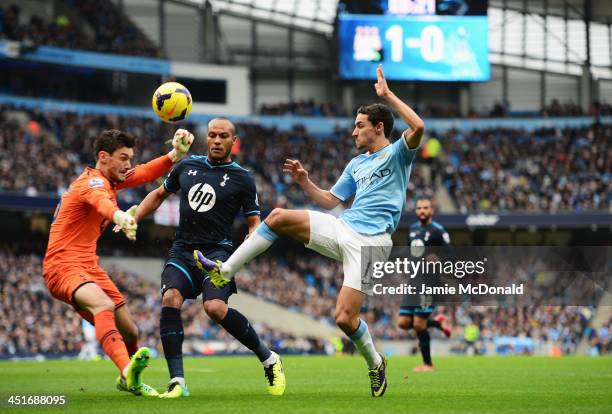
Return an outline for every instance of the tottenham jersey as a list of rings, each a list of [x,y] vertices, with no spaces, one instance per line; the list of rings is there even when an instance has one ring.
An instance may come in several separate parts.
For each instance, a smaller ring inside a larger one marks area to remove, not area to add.
[[[406,189],[410,174],[412,165],[417,149],[410,149],[403,136],[392,144],[372,154],[367,153],[358,155],[349,162],[338,181],[330,190],[333,195],[343,201],[355,195],[351,208],[345,210],[341,217],[352,229],[361,234],[370,235],[385,233],[393,233],[397,227],[406,202]]]
[[[411,225],[409,234],[408,241],[411,246],[444,246],[450,244],[450,238],[448,233],[442,225],[432,220],[432,223],[424,226],[419,222],[414,223]]]
[[[195,246],[222,246],[232,251],[234,247],[231,236],[232,225],[241,208],[246,216],[256,215],[260,214],[254,179],[251,173],[234,162],[219,164],[211,164],[206,156],[192,156],[182,161],[172,169],[163,184],[166,191],[173,193],[181,190],[179,225],[174,244],[175,247],[191,248]]]

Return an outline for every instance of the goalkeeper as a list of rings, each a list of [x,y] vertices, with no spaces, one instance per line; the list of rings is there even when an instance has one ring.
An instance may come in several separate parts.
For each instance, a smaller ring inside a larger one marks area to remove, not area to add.
[[[55,212],[43,265],[43,276],[50,293],[56,298],[73,306],[81,316],[95,326],[96,335],[101,347],[121,372],[116,382],[118,389],[138,395],[157,396],[157,391],[141,382],[141,375],[151,354],[148,348],[137,348],[138,330],[125,304],[125,300],[107,273],[99,266],[96,251],[96,243],[105,227],[112,221],[121,229],[130,240],[135,240],[137,226],[132,214],[121,210],[117,207],[116,190],[133,187],[156,179],[164,174],[185,155],[193,141],[193,135],[187,131],[178,129],[172,140],[173,149],[167,154],[132,169],[131,162],[134,155],[135,138],[130,134],[117,130],[103,131],[95,141],[94,146],[96,162],[95,168],[88,167],[70,186],[64,194]]]

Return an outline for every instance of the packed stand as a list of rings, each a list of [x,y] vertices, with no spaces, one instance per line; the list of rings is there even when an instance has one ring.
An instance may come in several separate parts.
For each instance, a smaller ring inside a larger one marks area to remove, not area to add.
[[[589,342],[588,354],[593,356],[604,355],[612,355],[612,317],[607,322],[600,327],[595,329],[588,329],[586,335]]]
[[[0,252],[0,346],[0,358],[55,356],[76,356],[82,348],[85,340],[82,329],[82,320],[72,308],[50,296],[41,275],[41,258],[36,255],[17,255],[3,248]],[[159,339],[159,317],[161,309],[161,299],[158,284],[150,282],[135,274],[110,267],[107,271],[127,300],[127,304],[140,331],[139,343],[161,352],[161,343]],[[199,355],[213,353],[206,344],[211,341],[221,345],[222,353],[247,353],[246,349],[225,331],[207,317],[200,301],[188,301],[182,311],[185,334],[185,353]],[[254,324],[258,333],[272,348],[284,353],[321,353],[329,351],[327,343],[316,338],[296,337],[273,330],[264,324]]]
[[[421,196],[433,196],[438,175],[450,194],[460,212],[573,212],[610,210],[612,198],[612,154],[608,144],[612,139],[612,126],[595,124],[585,128],[541,129],[531,132],[519,129],[495,129],[466,131],[450,130],[442,134],[428,130],[428,135],[439,140],[441,150],[434,163],[424,152],[427,143],[420,152],[407,187],[407,210],[412,211],[416,199]],[[60,195],[69,183],[80,174],[86,165],[94,165],[92,142],[102,130],[113,128],[127,130],[137,136],[136,161],[141,163],[166,152],[164,141],[170,138],[177,127],[140,117],[123,117],[103,115],[81,115],[65,112],[15,111],[6,106],[0,106],[0,173],[0,191],[13,191],[33,196],[49,193]],[[358,153],[351,138],[351,129],[338,127],[327,140],[314,138],[303,128],[297,127],[290,131],[282,131],[251,123],[241,123],[236,126],[241,140],[240,149],[234,159],[254,174],[263,211],[269,211],[275,207],[298,208],[317,208],[295,183],[281,171],[285,158],[299,159],[309,172],[310,178],[322,188],[331,188],[341,174],[343,166]],[[138,202],[150,191],[157,187],[159,183],[151,183],[140,188],[121,191],[120,200],[127,202]],[[195,131],[197,139],[192,153],[205,154],[205,128],[188,123],[180,126]],[[419,167],[430,163],[430,175],[426,178]],[[29,119],[25,124],[19,121],[25,113]],[[401,131],[395,131],[393,136],[398,137]]]
[[[136,162],[143,162],[165,153],[164,141],[172,136],[177,127],[143,118],[102,115],[79,115],[67,112],[44,113],[36,110],[20,110],[0,105],[0,171],[3,177],[0,181],[0,191],[25,193],[31,196],[47,194],[61,195],[86,166],[95,164],[92,145],[96,136],[104,129],[115,128],[129,131],[137,137]],[[341,139],[320,140],[313,138],[302,127],[288,133],[254,124],[237,124],[241,139],[240,152],[235,156],[236,161],[252,171],[255,176],[260,204],[266,212],[275,207],[292,207],[315,206],[282,171],[283,160],[288,157],[300,159],[305,167],[309,169],[311,178],[321,186],[331,188],[341,174],[338,165],[347,162],[358,153],[350,136],[350,130],[338,129],[334,136]],[[421,194],[431,194],[419,172],[415,169],[408,187],[409,205]],[[159,183],[150,183],[142,187],[120,191],[120,199],[125,202],[138,202],[150,191],[157,187]],[[205,131],[188,122],[180,127],[195,131],[198,138],[191,153],[205,153]],[[25,126],[20,126],[19,113],[26,113],[30,120]]]
[[[305,100],[293,102],[269,104],[262,104],[258,112],[260,115],[292,115],[301,116],[324,117],[343,117],[347,116],[346,112],[339,106],[331,102],[321,103],[315,103],[313,99]]]
[[[73,24],[67,16],[57,16],[54,20],[49,22],[45,20],[37,15],[33,14],[28,19],[22,15],[20,6],[15,5],[11,5],[4,8],[0,7],[0,40],[21,41],[26,45],[33,47],[43,45],[74,49],[93,49],[95,45],[86,35]]]
[[[551,101],[551,103],[542,109],[540,116],[545,117],[561,117],[584,116],[608,116],[612,115],[612,105],[604,101],[595,101],[590,104],[588,111],[585,112],[580,105],[571,100],[563,102],[555,99]]]
[[[525,211],[532,212],[575,212],[601,210],[609,210],[612,202],[612,154],[609,144],[612,140],[612,126],[595,124],[588,127],[559,129],[555,128],[541,129],[530,132],[518,129],[503,129],[475,130],[468,132],[452,130],[439,136],[446,157],[443,169],[443,182],[453,198],[460,212],[465,213],[474,211],[497,212]]]
[[[87,35],[80,22],[71,21],[69,15],[57,14],[50,22],[35,14],[24,16],[20,7],[14,4],[4,8],[0,7],[0,40],[22,41],[24,47],[53,46],[72,49],[80,49],[108,53],[142,56],[156,57],[160,56],[160,51],[111,1],[81,0],[65,0],[68,6],[77,10],[94,32],[93,38]]]
[[[67,0],[68,4],[76,7],[80,14],[91,26],[95,30],[94,43],[97,51],[111,53],[130,55],[156,57],[161,57],[161,52],[127,17],[119,8],[116,4],[108,0]]]

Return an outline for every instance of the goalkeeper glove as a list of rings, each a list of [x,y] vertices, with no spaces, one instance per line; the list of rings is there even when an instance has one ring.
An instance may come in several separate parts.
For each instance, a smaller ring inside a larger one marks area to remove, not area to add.
[[[178,129],[175,133],[173,138],[171,142],[173,147],[173,148],[168,154],[171,160],[175,163],[183,158],[189,150],[194,138],[193,134],[186,130],[182,129]]]
[[[135,205],[126,211],[118,210],[113,214],[113,220],[116,225],[113,230],[114,232],[123,231],[128,239],[135,242],[136,238],[137,224],[134,217],[136,213],[137,205]]]

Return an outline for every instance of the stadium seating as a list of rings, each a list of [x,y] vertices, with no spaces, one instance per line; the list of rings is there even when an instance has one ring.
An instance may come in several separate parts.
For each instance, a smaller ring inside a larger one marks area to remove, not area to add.
[[[449,191],[457,209],[462,212],[553,212],[608,211],[612,201],[612,190],[609,172],[612,168],[606,151],[612,134],[612,126],[595,124],[585,128],[541,129],[530,132],[519,129],[494,129],[463,131],[451,130],[439,135],[433,130],[428,133],[440,141],[441,153],[433,163],[427,158],[418,160],[407,189],[407,210],[412,212],[416,198],[423,195],[433,196],[441,184]],[[61,194],[86,164],[93,164],[92,141],[101,130],[112,128],[126,129],[138,136],[137,160],[145,161],[163,152],[163,141],[172,135],[173,128],[146,118],[91,115],[58,112],[46,113],[33,110],[12,110],[6,106],[0,106],[0,169],[3,173],[0,183],[0,191],[14,191],[31,195],[46,193]],[[251,123],[240,123],[238,127],[242,142],[236,160],[254,173],[261,205],[267,211],[275,207],[312,207],[311,202],[280,170],[285,157],[300,159],[314,181],[323,188],[330,188],[341,173],[339,165],[344,165],[357,153],[348,129],[339,128],[327,139],[315,139],[305,129],[297,128],[289,133]],[[136,202],[157,185],[151,185],[125,192],[121,196],[125,202]],[[194,124],[185,126],[199,133],[194,153],[204,153],[203,133]],[[425,162],[430,164],[430,177],[425,177],[420,167]],[[7,171],[18,171],[17,179],[8,178]],[[49,155],[61,152],[64,156]]]
[[[18,255],[5,248],[0,250],[0,299],[0,358],[48,356],[54,357],[75,356],[82,346],[84,341],[81,328],[81,320],[73,309],[51,297],[41,276],[41,258],[35,255]],[[161,309],[159,287],[134,273],[121,271],[110,267],[108,271],[116,284],[128,299],[128,305],[140,330],[140,345],[161,350],[159,340],[159,316]],[[207,317],[199,301],[188,301],[183,310],[185,337],[185,354],[221,353],[226,354],[249,352],[225,331]],[[329,344],[317,338],[296,337],[272,330],[264,324],[255,324],[259,335],[272,347],[282,353],[329,353]],[[215,342],[215,348],[200,345],[207,342]]]
[[[5,248],[0,253],[0,271],[4,276],[0,280],[0,358],[76,355],[83,344],[79,317],[71,308],[51,298],[40,275],[41,259],[34,255],[18,255]],[[482,349],[490,348],[499,337],[524,337],[549,347],[558,346],[564,354],[573,354],[583,337],[589,341],[589,353],[600,355],[612,353],[612,319],[595,331],[589,328],[588,323],[594,312],[592,308],[581,306],[572,307],[532,306],[518,307],[479,307],[457,306],[439,308],[454,327],[453,349],[462,353],[463,328],[471,323],[476,324],[481,332],[478,346]],[[302,256],[289,253],[284,260],[277,257],[264,256],[253,262],[237,276],[240,289],[293,311],[300,312],[331,324],[341,269],[339,264],[318,256]],[[107,269],[120,289],[128,298],[128,305],[140,329],[140,344],[159,349],[158,333],[160,306],[159,287],[132,272],[126,272],[112,267]],[[186,340],[185,353],[192,354],[221,353],[242,353],[247,352],[229,334],[206,316],[199,301],[188,301],[183,310]],[[314,338],[290,336],[271,329],[263,324],[256,324],[257,331],[272,347],[285,353],[325,353],[334,352],[329,342]],[[378,339],[414,339],[413,334],[396,328],[397,308],[377,305],[367,307],[365,318]],[[438,340],[445,340],[441,333],[434,330],[431,334]]]
[[[71,20],[68,14],[60,14],[46,18],[35,13],[29,13],[22,11],[21,7],[15,4],[0,8],[0,40],[24,41],[28,46],[33,47],[44,45],[73,49],[81,49],[108,53],[155,57],[160,56],[160,51],[119,9],[112,1],[106,0],[97,1],[91,0],[70,0],[65,3],[77,17],[75,22]]]

